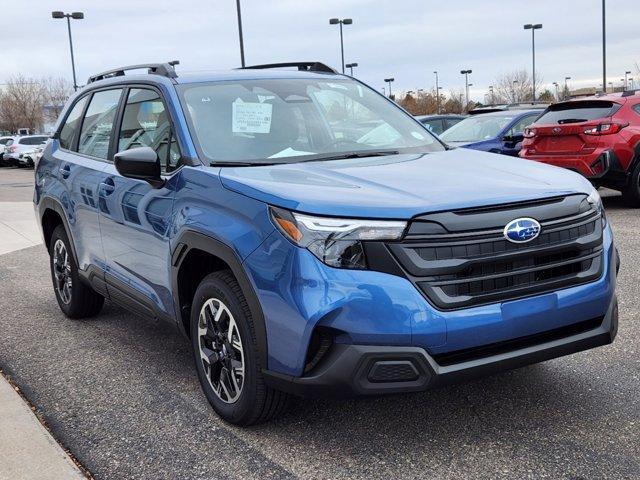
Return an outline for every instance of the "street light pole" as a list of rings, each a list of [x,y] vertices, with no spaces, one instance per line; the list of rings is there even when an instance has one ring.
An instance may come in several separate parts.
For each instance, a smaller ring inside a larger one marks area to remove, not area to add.
[[[631,71],[625,71],[624,88],[625,92],[628,88],[628,75],[632,73]]]
[[[353,69],[354,67],[358,67],[358,63],[348,63],[350,64],[346,64],[346,68],[349,68],[350,70],[350,76],[354,77],[353,76]]]
[[[329,21],[330,25],[338,24],[340,29],[341,58],[342,72],[344,75],[345,71],[344,51],[343,30],[343,25],[351,25],[353,22],[353,20],[349,18],[344,19],[332,18]]]
[[[490,96],[490,101],[492,105],[495,105],[494,87],[493,85],[492,85],[491,85],[487,88],[489,88]]]
[[[67,22],[68,30],[68,34],[70,49],[71,62],[72,66],[73,81],[74,91],[77,91],[78,86],[77,85],[75,63],[73,46],[71,30],[70,21],[71,18],[80,20],[84,18],[84,12],[74,12],[70,14],[59,11],[54,11],[51,18],[58,19],[66,18]]]
[[[239,40],[241,60],[241,65],[244,69],[245,65],[244,45],[243,38],[243,31],[242,26],[241,11],[240,0],[236,0],[237,8],[237,18],[238,22]]]
[[[392,83],[395,79],[392,77],[388,78],[385,78],[384,81],[385,82],[388,84],[388,95],[390,99],[392,96],[391,81]]]
[[[439,86],[439,82],[438,73],[439,72],[435,71],[433,73],[435,74],[436,92],[437,114],[440,114],[440,105]]]
[[[536,100],[536,84],[535,77],[536,79],[535,72],[535,30],[542,29],[542,24],[525,24],[524,27],[525,30],[532,30],[532,56],[533,60],[532,71],[532,99],[534,103]]]
[[[556,101],[559,101],[559,86],[558,82],[553,82],[554,87],[555,85],[556,97]]]
[[[465,98],[466,102],[465,109],[466,109],[469,103],[469,90],[468,75],[472,73],[472,69],[469,69],[465,70],[461,70],[460,73],[464,75],[465,75]]]
[[[568,95],[569,95],[568,82],[571,78],[570,76],[566,76],[565,79],[565,89],[563,93],[563,98],[565,101]],[[605,92],[606,94],[606,83],[604,87]]]
[[[606,94],[607,75],[606,77],[606,19],[605,15],[606,13],[606,9],[605,0],[602,0],[602,52],[603,56],[602,60],[603,76],[603,86]]]

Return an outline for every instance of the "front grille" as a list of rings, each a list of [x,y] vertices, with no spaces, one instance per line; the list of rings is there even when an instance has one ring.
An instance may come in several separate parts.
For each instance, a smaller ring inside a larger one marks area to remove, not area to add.
[[[417,226],[413,225],[403,242],[386,244],[405,273],[436,307],[442,309],[454,309],[508,300],[555,290],[591,281],[599,277],[602,271],[602,218],[583,198],[566,198],[554,207],[552,214],[564,214],[559,217],[548,216],[539,204],[534,207],[522,206],[515,210],[510,206],[504,209],[479,209],[477,213],[471,212],[441,214],[421,220]],[[541,234],[529,243],[517,244],[504,239],[503,226],[514,218],[527,217],[533,207],[541,225]],[[451,231],[446,222],[459,228],[465,224],[477,227],[485,223],[486,228]]]

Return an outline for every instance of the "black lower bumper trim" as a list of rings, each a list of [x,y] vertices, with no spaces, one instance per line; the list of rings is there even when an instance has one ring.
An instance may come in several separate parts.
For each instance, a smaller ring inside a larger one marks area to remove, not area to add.
[[[335,344],[319,365],[305,376],[295,377],[270,371],[263,372],[269,385],[274,388],[305,397],[316,397],[321,396],[342,397],[423,391],[438,386],[463,381],[575,353],[611,343],[617,334],[618,322],[618,306],[615,297],[601,323],[592,329],[560,338],[502,353],[453,364],[441,365],[423,349],[416,347]]]

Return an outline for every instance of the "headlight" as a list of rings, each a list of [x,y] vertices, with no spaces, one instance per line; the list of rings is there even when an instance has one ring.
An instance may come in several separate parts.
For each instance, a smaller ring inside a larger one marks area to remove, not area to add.
[[[601,214],[602,219],[602,223],[603,229],[606,225],[607,221],[602,201],[600,196],[595,187],[588,196],[587,200],[592,207]]]
[[[270,211],[274,223],[283,234],[295,244],[312,252],[316,257],[329,266],[354,269],[366,269],[366,263],[362,241],[381,240],[396,240],[402,237],[407,224],[402,221],[385,221],[358,219],[348,219],[313,216],[289,211],[271,206]]]

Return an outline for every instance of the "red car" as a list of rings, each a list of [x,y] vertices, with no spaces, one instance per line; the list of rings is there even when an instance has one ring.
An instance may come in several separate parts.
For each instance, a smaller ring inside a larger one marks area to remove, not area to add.
[[[524,131],[524,141],[519,155],[524,158],[567,168],[580,173],[589,179],[595,186],[605,186],[622,192],[625,199],[631,206],[640,207],[640,90],[583,98],[554,104],[547,108],[539,118]]]

